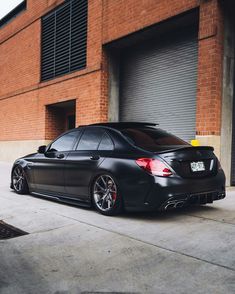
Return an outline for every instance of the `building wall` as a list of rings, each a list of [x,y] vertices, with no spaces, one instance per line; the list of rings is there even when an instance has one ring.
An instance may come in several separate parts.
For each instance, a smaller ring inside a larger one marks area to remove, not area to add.
[[[0,160],[12,159],[22,155],[27,151],[34,151],[38,143],[54,139],[56,133],[53,129],[53,124],[48,131],[48,126],[46,112],[46,105],[69,100],[76,99],[76,124],[78,125],[107,119],[107,97],[101,94],[102,90],[102,39],[102,11],[101,0],[89,0],[89,7],[87,65],[86,69],[79,71],[45,82],[40,83],[40,46],[41,26],[40,17],[64,1],[38,1],[28,0],[28,10],[23,12],[7,25],[0,32],[0,137]],[[18,145],[25,146],[25,152],[23,147],[19,149]],[[29,145],[35,148],[28,148]]]
[[[230,183],[233,175],[231,174],[232,160],[232,143],[233,121],[233,112],[234,88],[234,75],[235,71],[234,71],[235,37],[235,23],[233,11],[231,1],[231,7],[225,7],[225,21],[224,26],[225,28],[224,33],[225,33],[224,40],[224,44],[223,77],[223,97],[222,104],[221,137],[221,163],[225,172],[226,178],[228,183]]]
[[[198,7],[200,8],[199,28],[198,37],[199,46],[197,100],[196,131],[197,138],[202,145],[210,145],[214,146],[217,156],[220,157],[220,142],[221,120],[222,85],[223,57],[223,10],[218,1],[214,0],[190,1],[176,1],[172,0],[164,1],[160,1],[148,0],[144,1],[124,0],[104,0],[103,17],[103,43],[105,44],[114,40],[125,36],[151,25],[165,20],[171,17],[192,9]]]
[[[76,125],[102,121],[106,121],[108,117],[109,67],[107,55],[103,46],[111,42],[152,25],[193,9],[199,7],[200,13],[198,41],[199,45],[198,75],[197,112],[196,120],[197,128],[197,136],[202,143],[209,143],[215,147],[217,155],[220,155],[221,104],[222,90],[223,23],[223,11],[217,0],[158,0],[88,0],[88,31],[87,68],[46,82],[40,83],[40,44],[41,26],[40,17],[64,1],[42,0],[38,1],[28,0],[28,9],[20,14],[0,31],[0,160],[11,159],[24,154],[24,147],[19,153],[16,144],[9,143],[11,147],[7,148],[9,142],[17,142],[28,147],[27,142],[33,142],[37,143],[53,139],[55,133],[52,128],[48,130],[46,110],[46,105],[69,100],[76,99]],[[25,150],[31,149],[25,146]],[[5,154],[10,152],[11,156]]]
[[[159,1],[153,0],[104,0],[103,9],[103,43],[107,43],[114,40],[124,36],[142,29],[153,24],[157,23],[184,12],[199,6],[200,0],[157,0]]]
[[[216,154],[220,159],[220,148],[221,116],[222,94],[223,52],[223,43],[224,39],[223,30],[223,10],[218,1],[203,1],[200,6],[199,37],[199,51],[198,74],[197,108],[197,117],[196,121],[197,125],[197,137],[202,145],[210,145],[214,146]]]
[[[21,92],[38,83],[40,76],[39,66],[40,64],[40,24],[39,20],[28,27],[21,31],[13,37],[8,39],[0,45],[0,63],[1,67],[0,76],[0,95],[1,99],[6,98],[15,94],[18,92]]]

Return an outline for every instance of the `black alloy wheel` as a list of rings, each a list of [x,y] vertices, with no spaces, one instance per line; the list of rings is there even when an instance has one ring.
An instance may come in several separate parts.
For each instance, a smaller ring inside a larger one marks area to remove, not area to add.
[[[99,212],[105,215],[112,216],[110,215],[115,215],[120,213],[122,209],[122,200],[120,195],[119,194],[117,185],[114,180],[112,176],[105,174],[104,175],[100,175],[94,182],[92,192],[92,200],[94,205]]]
[[[27,181],[23,168],[20,166],[16,166],[13,171],[12,174],[12,183],[14,191],[19,194],[27,194],[28,192],[28,186]]]

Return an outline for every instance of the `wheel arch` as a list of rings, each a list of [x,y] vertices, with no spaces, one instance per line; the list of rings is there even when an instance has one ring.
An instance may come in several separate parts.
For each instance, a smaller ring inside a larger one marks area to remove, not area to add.
[[[18,166],[21,166],[23,169],[25,173],[27,183],[29,183],[29,180],[27,172],[27,161],[26,161],[23,159],[19,159],[15,161],[12,167],[11,172],[11,189],[12,187],[12,177],[14,169]]]

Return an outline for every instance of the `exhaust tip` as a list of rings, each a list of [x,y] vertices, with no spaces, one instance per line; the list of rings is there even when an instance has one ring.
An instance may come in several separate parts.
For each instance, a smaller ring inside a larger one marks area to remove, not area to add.
[[[175,201],[168,203],[164,206],[164,210],[169,210],[171,209],[183,207],[185,203],[184,201],[179,201],[175,200]]]
[[[184,202],[182,201],[177,202],[175,204],[175,208],[180,208],[184,206]]]
[[[169,204],[165,205],[164,209],[167,210],[172,209],[176,206],[175,205],[174,203],[167,203]]]

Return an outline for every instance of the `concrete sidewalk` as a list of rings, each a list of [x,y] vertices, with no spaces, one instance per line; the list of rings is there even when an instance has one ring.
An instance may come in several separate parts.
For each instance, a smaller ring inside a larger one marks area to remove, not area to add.
[[[0,219],[31,234],[8,240],[0,241],[0,293],[7,294],[30,293],[92,293],[96,292],[147,293],[235,293],[235,190],[230,188],[225,199],[206,206],[181,210],[167,213],[127,213],[117,217],[105,217],[89,209],[79,208],[42,199],[30,196],[20,196],[9,190],[9,182],[10,164],[0,163]]]

